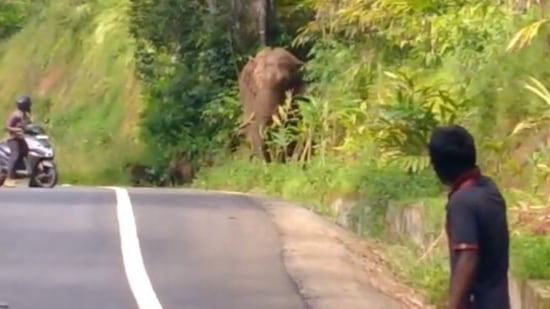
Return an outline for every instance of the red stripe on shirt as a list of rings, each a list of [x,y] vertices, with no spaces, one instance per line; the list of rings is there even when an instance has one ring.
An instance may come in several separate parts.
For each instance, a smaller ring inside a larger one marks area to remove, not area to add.
[[[477,244],[457,243],[459,244],[453,244],[452,249],[455,250],[478,250],[479,248]]]

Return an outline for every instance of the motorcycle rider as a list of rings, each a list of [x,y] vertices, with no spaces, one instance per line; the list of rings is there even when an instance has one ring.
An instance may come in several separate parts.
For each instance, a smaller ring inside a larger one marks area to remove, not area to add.
[[[10,156],[8,162],[7,177],[3,185],[10,188],[15,186],[16,167],[20,160],[24,159],[28,153],[28,146],[24,138],[23,131],[24,127],[32,121],[30,117],[32,101],[30,97],[26,95],[24,95],[17,98],[15,102],[16,104],[16,109],[11,114],[6,123],[5,128],[9,135],[7,143],[10,150]]]

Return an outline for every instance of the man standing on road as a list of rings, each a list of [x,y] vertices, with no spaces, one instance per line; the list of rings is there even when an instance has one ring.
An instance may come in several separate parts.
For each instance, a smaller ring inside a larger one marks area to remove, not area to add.
[[[16,110],[12,112],[6,123],[5,128],[9,135],[8,140],[8,144],[10,151],[10,155],[7,170],[7,178],[5,181],[4,186],[9,187],[15,187],[15,176],[17,163],[27,155],[28,151],[28,146],[23,135],[23,127],[27,125],[30,121],[31,104],[32,104],[31,98],[27,96],[22,96],[16,99]]]
[[[481,174],[476,162],[476,149],[473,136],[463,127],[455,125],[438,128],[433,132],[428,145],[431,164],[440,181],[449,187],[448,201],[446,207],[446,228],[449,246],[451,268],[449,309],[510,309],[510,304],[508,288],[509,236],[505,200],[492,179]]]

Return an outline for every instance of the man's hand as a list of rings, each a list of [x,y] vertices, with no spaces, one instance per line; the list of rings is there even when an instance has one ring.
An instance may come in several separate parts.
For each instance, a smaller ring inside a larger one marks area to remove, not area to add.
[[[23,134],[23,129],[21,128],[14,128],[12,131],[13,134],[18,137],[23,137],[24,133]]]
[[[460,309],[465,308],[466,304],[464,303],[469,301],[469,294],[472,282],[476,272],[478,263],[478,254],[477,250],[465,250],[459,252],[456,265],[455,274],[451,281],[450,309]]]

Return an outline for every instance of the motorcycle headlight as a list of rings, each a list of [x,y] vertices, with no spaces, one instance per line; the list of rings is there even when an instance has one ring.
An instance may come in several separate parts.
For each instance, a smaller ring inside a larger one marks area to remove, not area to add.
[[[51,148],[51,144],[49,143],[48,139],[39,139],[40,144],[45,147],[47,148]]]

